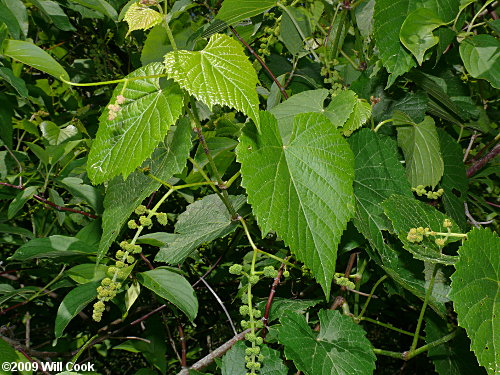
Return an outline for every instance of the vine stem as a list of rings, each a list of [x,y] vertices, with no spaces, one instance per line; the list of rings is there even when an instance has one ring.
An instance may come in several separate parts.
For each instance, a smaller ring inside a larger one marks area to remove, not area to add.
[[[278,271],[278,274],[274,280],[267,300],[264,315],[262,319],[264,327],[263,327],[261,336],[265,340],[268,331],[267,327],[270,311],[276,290],[284,271],[285,263],[281,263],[281,265]]]
[[[433,264],[432,276],[429,282],[429,286],[425,295],[423,304],[418,319],[414,337],[409,351],[410,355],[415,350],[418,343],[419,334],[425,313],[430,296],[431,296],[434,285],[435,279],[438,269],[437,265]]]
[[[363,316],[366,311],[370,301],[377,287],[388,277],[387,275],[383,275],[374,285],[371,290],[369,296],[365,302],[361,312],[355,319],[357,321],[361,320]]]
[[[158,78],[166,77],[168,75],[166,74],[153,74],[155,75],[150,75],[133,77],[117,79],[115,80],[105,81],[86,83],[79,83],[68,81],[61,77],[59,79],[63,82],[67,84],[72,86],[85,87],[105,85],[114,84],[129,81],[139,80],[143,79]]]

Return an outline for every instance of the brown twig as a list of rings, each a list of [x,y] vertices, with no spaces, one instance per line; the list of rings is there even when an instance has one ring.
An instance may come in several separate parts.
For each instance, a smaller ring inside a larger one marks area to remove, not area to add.
[[[141,258],[146,264],[150,270],[154,270],[155,268],[142,252],[141,251],[140,256]]]
[[[278,274],[274,280],[266,303],[264,317],[263,315],[262,322],[263,322],[262,337],[265,340],[268,330],[267,331],[267,326],[269,318],[270,311],[275,294],[277,286],[278,286],[283,273],[285,264],[283,262],[278,270]]]
[[[231,347],[239,341],[244,339],[246,334],[251,330],[247,329],[232,338],[223,344],[206,356],[198,361],[187,369],[182,370],[176,375],[188,375],[190,369],[198,371],[206,367],[212,363],[215,359],[221,356],[227,352]]]
[[[230,29],[232,32],[238,39],[249,51],[256,59],[267,72],[273,80],[279,89],[285,100],[289,98],[288,94],[287,94],[285,89],[277,79],[276,77],[267,65],[262,59],[247,42],[243,39],[241,37],[237,32],[231,25]]]
[[[475,174],[486,165],[486,164],[500,153],[500,144],[497,144],[494,148],[483,157],[473,164],[467,171],[467,177],[471,177]]]
[[[97,219],[97,216],[83,211],[70,208],[61,206],[47,200],[47,199],[35,194],[34,193],[33,198],[33,199],[37,200],[42,203],[46,204],[57,210],[71,212],[83,215],[93,219]],[[24,186],[15,185],[3,182],[0,182],[0,185],[20,190],[25,190]]]
[[[469,155],[469,153],[476,138],[478,137],[477,132],[475,130],[470,139],[470,141],[466,150],[463,158],[463,162],[465,163]]]
[[[187,357],[186,359],[187,351],[187,347],[183,329],[182,324],[179,324],[178,327],[179,334],[180,338],[181,346],[181,364],[183,368],[187,368]]]

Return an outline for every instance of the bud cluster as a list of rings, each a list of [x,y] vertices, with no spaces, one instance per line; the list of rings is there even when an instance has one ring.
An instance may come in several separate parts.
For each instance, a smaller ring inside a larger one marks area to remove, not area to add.
[[[430,230],[428,227],[424,228],[422,227],[414,228],[410,228],[410,229],[407,235],[407,240],[413,243],[419,243],[423,241],[425,237],[432,236],[437,237],[434,242],[437,246],[442,247],[447,243],[448,237],[453,236],[462,237],[466,235],[451,233],[451,229],[454,224],[448,219],[444,219],[442,226],[447,229],[447,233],[442,233]]]
[[[441,188],[436,191],[428,190],[426,190],[424,185],[418,185],[416,188],[412,188],[412,192],[413,191],[419,196],[425,196],[429,199],[434,199],[434,200],[439,198],[443,195],[444,191],[445,190]]]
[[[127,99],[122,95],[117,95],[116,99],[114,104],[109,104],[107,108],[109,109],[108,118],[109,121],[113,121],[117,116],[118,113],[121,109],[120,105],[124,103]]]

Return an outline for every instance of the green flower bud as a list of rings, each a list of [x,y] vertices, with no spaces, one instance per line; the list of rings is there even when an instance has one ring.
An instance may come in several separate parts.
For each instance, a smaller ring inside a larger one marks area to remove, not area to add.
[[[437,238],[435,241],[436,245],[440,246],[438,247],[443,247],[445,245],[446,241],[446,239],[444,238]]]
[[[263,338],[261,337],[256,337],[255,343],[258,345],[262,345],[263,341]]]
[[[239,311],[242,316],[245,316],[249,314],[249,309],[248,305],[242,305],[241,307],[240,305]]]
[[[283,272],[283,276],[286,278],[288,278],[290,276],[290,272],[287,270],[286,270]]]
[[[168,223],[168,218],[166,213],[158,213],[156,216],[158,223],[162,225],[167,225]]]
[[[453,225],[454,224],[450,221],[452,220],[446,219],[443,222],[443,227],[447,228],[451,228]]]
[[[137,222],[136,224],[135,220],[131,220],[127,222],[129,229],[137,229],[138,227]]]
[[[245,335],[245,339],[251,342],[254,342],[257,338],[255,334],[250,332]]]
[[[142,215],[144,214],[148,211],[147,209],[144,205],[140,205],[135,209],[135,213],[138,215]]]
[[[121,261],[116,261],[115,266],[118,268],[123,268],[125,267],[125,263]]]
[[[109,278],[104,278],[101,282],[102,285],[105,286],[109,286],[112,282],[113,281]]]
[[[256,275],[252,275],[248,277],[248,279],[249,283],[253,285],[257,283],[259,281],[259,277]]]
[[[233,264],[229,269],[229,273],[236,275],[240,275],[243,269],[243,266],[240,264]]]
[[[245,320],[241,320],[240,323],[241,327],[244,329],[248,328],[249,324],[249,322]]]
[[[131,250],[134,254],[138,254],[142,252],[142,247],[139,245],[131,245],[133,246]]]
[[[152,220],[149,218],[145,216],[140,216],[139,219],[140,224],[143,226],[149,227],[152,226]]]
[[[261,311],[257,309],[253,309],[253,317],[257,319],[261,317],[262,316],[262,312]]]
[[[135,259],[133,256],[130,255],[126,257],[128,258],[126,259],[127,263],[131,264],[134,263]]]
[[[258,357],[258,361],[261,362],[263,362],[265,358],[264,355],[260,354]]]
[[[125,255],[125,252],[121,250],[118,250],[115,255],[116,255],[117,260],[118,259],[122,259]]]

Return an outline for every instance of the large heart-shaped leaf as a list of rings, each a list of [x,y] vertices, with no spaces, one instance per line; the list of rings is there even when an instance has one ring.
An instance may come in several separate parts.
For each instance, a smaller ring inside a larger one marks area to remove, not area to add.
[[[347,143],[324,115],[315,113],[300,114],[295,117],[290,137],[286,140],[276,120],[269,112],[261,112],[262,134],[258,134],[247,127],[245,133],[240,137],[241,142],[237,149],[238,160],[242,165],[242,184],[247,190],[249,200],[263,233],[275,230],[296,255],[312,272],[328,297],[335,268],[337,248],[341,235],[354,211],[354,201],[352,185],[353,177],[353,155]]]
[[[183,50],[170,52],[165,57],[165,65],[168,75],[177,82],[192,95],[211,107],[216,104],[229,106],[246,114],[259,126],[258,107],[259,101],[255,87],[258,81],[257,75],[252,65],[243,51],[243,47],[227,35],[214,34],[204,49],[200,51],[191,51]]]
[[[500,260],[499,254],[500,244],[500,237],[487,229],[474,229],[468,233],[468,238],[458,251],[460,258],[455,266],[456,271],[452,276],[450,297],[454,303],[454,308],[457,313],[459,325],[465,328],[471,341],[471,348],[475,353],[479,363],[486,368],[488,374],[498,374],[500,370],[500,351],[498,347],[500,340]]]
[[[358,325],[353,322],[352,318],[332,310],[320,310],[319,315],[321,328],[319,334],[310,329],[304,316],[289,311],[280,319],[282,326],[278,328],[279,341],[284,345],[286,357],[293,360],[297,368],[307,375],[322,375],[326,374],[345,375],[371,375],[375,367],[375,357],[371,343],[365,336],[364,330]]]
[[[498,39],[490,35],[480,34],[464,40],[460,45],[459,49],[461,57],[465,67],[472,77],[485,79],[490,82],[492,86],[498,89],[500,88],[500,43]]]
[[[182,93],[177,84],[171,81],[162,85],[159,77],[154,77],[129,81],[124,88],[125,83],[119,84],[115,89],[110,103],[115,103],[118,95],[122,95],[125,100],[115,117],[110,115],[111,110],[106,110],[100,117],[100,126],[88,157],[87,169],[90,179],[95,183],[100,183],[120,174],[126,177],[132,172],[147,158],[151,155],[156,146],[163,140],[171,125],[175,124],[182,112],[183,102]],[[155,75],[161,75],[164,69],[161,63],[153,63],[134,71],[127,78]]]

